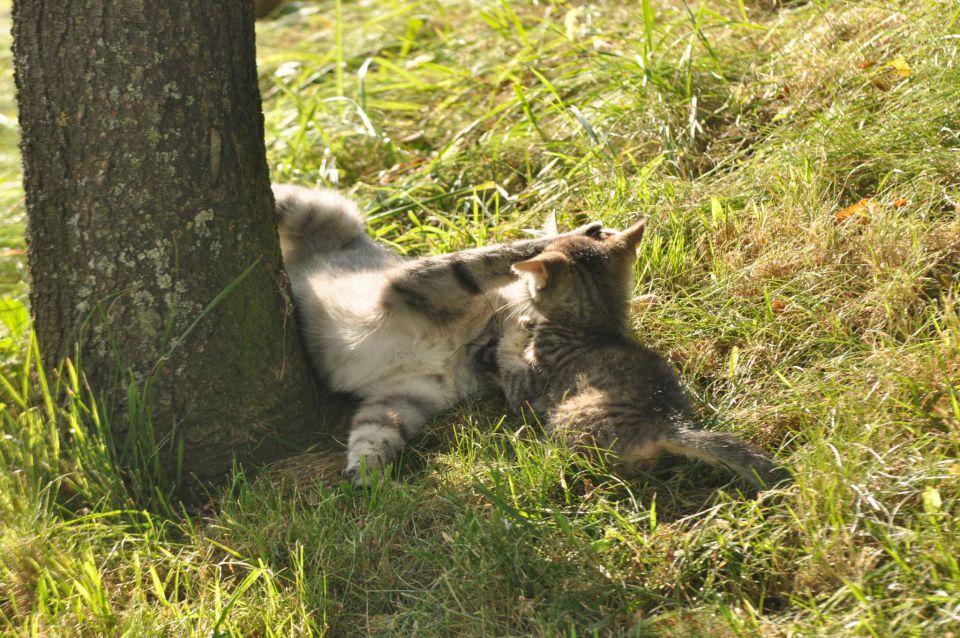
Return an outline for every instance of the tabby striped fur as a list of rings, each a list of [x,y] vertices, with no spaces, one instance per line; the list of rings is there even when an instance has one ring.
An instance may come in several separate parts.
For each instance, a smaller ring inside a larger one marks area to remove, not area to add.
[[[498,288],[514,280],[511,264],[536,256],[552,238],[536,239],[408,260],[385,248],[366,235],[364,218],[354,203],[333,191],[320,191],[280,184],[274,188],[282,253],[301,321],[305,345],[315,366],[334,390],[355,394],[361,402],[353,418],[348,443],[346,473],[357,485],[366,483],[370,472],[382,472],[431,417],[477,391],[485,380],[483,368],[474,361],[478,352],[498,337],[501,320],[495,313],[505,305]],[[573,232],[599,234],[600,224],[589,224]]]
[[[677,454],[728,467],[757,486],[771,485],[788,475],[765,454],[731,434],[698,430],[694,425],[690,405],[673,368],[663,356],[637,343],[628,324],[628,300],[633,287],[633,267],[644,227],[643,220],[624,232],[603,238],[575,237],[559,238],[536,257],[516,264],[514,270],[526,280],[531,316],[507,328],[497,347],[500,382],[511,405],[518,410],[528,406],[542,416],[545,429],[586,454],[608,454],[614,469],[629,477],[651,469],[662,453]]]

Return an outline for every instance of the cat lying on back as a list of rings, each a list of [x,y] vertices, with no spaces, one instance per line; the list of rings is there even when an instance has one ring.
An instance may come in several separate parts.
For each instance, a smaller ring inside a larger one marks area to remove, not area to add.
[[[529,406],[543,418],[543,425],[550,434],[564,438],[572,447],[589,454],[609,450],[614,471],[629,477],[652,469],[660,454],[673,453],[728,467],[757,486],[771,485],[789,476],[766,455],[731,434],[695,429],[689,403],[671,365],[664,357],[636,343],[628,322],[628,300],[632,290],[636,249],[643,235],[645,219],[625,231],[604,237],[560,237],[535,257],[515,264],[512,269],[524,279],[532,316],[506,327],[496,350],[501,385],[513,409]]]
[[[475,361],[478,351],[498,337],[501,319],[494,314],[505,305],[498,288],[514,280],[510,265],[537,255],[552,239],[536,239],[408,260],[380,245],[365,233],[365,221],[355,203],[332,191],[321,191],[288,185],[274,186],[281,249],[298,311],[305,344],[313,362],[334,390],[353,393],[361,402],[352,420],[345,472],[354,483],[364,484],[368,472],[381,472],[433,415],[475,393],[486,381],[483,370]],[[593,223],[566,235],[600,235],[601,223]]]

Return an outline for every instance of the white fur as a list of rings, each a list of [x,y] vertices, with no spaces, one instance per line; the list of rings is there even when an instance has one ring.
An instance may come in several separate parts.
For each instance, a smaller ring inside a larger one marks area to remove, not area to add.
[[[431,415],[458,402],[479,389],[479,380],[471,367],[474,350],[469,345],[493,330],[491,319],[502,304],[500,298],[479,297],[460,319],[441,327],[406,309],[386,306],[383,301],[391,270],[405,261],[398,255],[383,248],[364,233],[364,223],[355,205],[341,196],[302,188],[282,186],[274,191],[277,196],[281,246],[301,319],[305,345],[334,390],[356,394],[362,401],[348,443],[347,470],[357,482],[362,482],[361,463],[370,471],[381,471],[404,446],[404,438],[388,422],[399,415],[371,405],[398,396],[415,397],[420,404],[435,408],[429,415],[398,410],[408,436],[416,433]],[[325,237],[300,236],[297,229],[322,228],[328,233]],[[376,424],[378,414],[383,424]]]
[[[330,384],[335,390],[355,393],[362,397],[387,396],[392,393],[439,394],[445,407],[457,402],[476,389],[475,384],[464,378],[462,367],[469,365],[463,345],[483,334],[493,311],[483,312],[483,304],[478,304],[471,316],[448,327],[438,327],[400,310],[387,316],[381,303],[387,280],[383,270],[355,272],[331,271],[315,271],[304,277],[292,277],[295,297],[301,306],[308,347],[314,360],[322,362]],[[443,383],[434,383],[431,389],[421,378],[436,375],[443,376]]]
[[[352,430],[349,438],[346,471],[352,473],[362,481],[365,478],[361,469],[365,469],[368,473],[382,471],[395,457],[397,451],[403,448],[404,440],[396,431],[386,426],[376,425],[360,425]]]

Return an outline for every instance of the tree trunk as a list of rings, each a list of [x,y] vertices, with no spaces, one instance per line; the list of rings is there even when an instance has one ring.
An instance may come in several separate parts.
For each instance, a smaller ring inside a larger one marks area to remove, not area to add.
[[[13,8],[15,69],[20,113],[34,325],[48,369],[78,349],[78,362],[92,387],[111,396],[115,410],[112,428],[123,437],[136,413],[123,386],[132,381],[147,393],[157,439],[182,444],[184,473],[206,480],[222,477],[234,459],[265,461],[322,438],[340,412],[328,400],[326,425],[300,348],[287,285],[283,277],[266,162],[255,60],[253,3],[232,0],[74,1],[15,0]]]

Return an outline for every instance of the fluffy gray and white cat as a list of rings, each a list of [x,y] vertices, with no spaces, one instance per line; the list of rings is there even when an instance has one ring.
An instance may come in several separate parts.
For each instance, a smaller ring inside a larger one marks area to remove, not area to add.
[[[542,418],[545,430],[586,454],[610,453],[613,469],[628,477],[651,469],[660,455],[668,453],[686,456],[729,467],[756,486],[771,485],[790,476],[767,455],[731,434],[697,429],[690,405],[672,366],[663,356],[637,343],[628,322],[628,301],[633,288],[634,262],[645,224],[642,220],[625,231],[600,237],[559,237],[538,255],[513,265],[514,271],[523,278],[531,315],[507,326],[496,348],[500,382],[513,409],[529,407]]]
[[[467,250],[445,255],[406,259],[382,246],[366,234],[364,217],[352,201],[333,191],[313,190],[298,186],[278,185],[274,187],[281,250],[301,322],[305,345],[314,364],[334,390],[351,393],[361,400],[352,420],[345,472],[354,483],[365,484],[369,472],[381,472],[432,416],[477,391],[483,383],[484,370],[474,362],[479,351],[499,337],[501,318],[495,315],[506,304],[498,288],[515,280],[510,265],[536,256],[552,239],[536,239]],[[601,235],[601,223],[592,223],[565,235]]]

